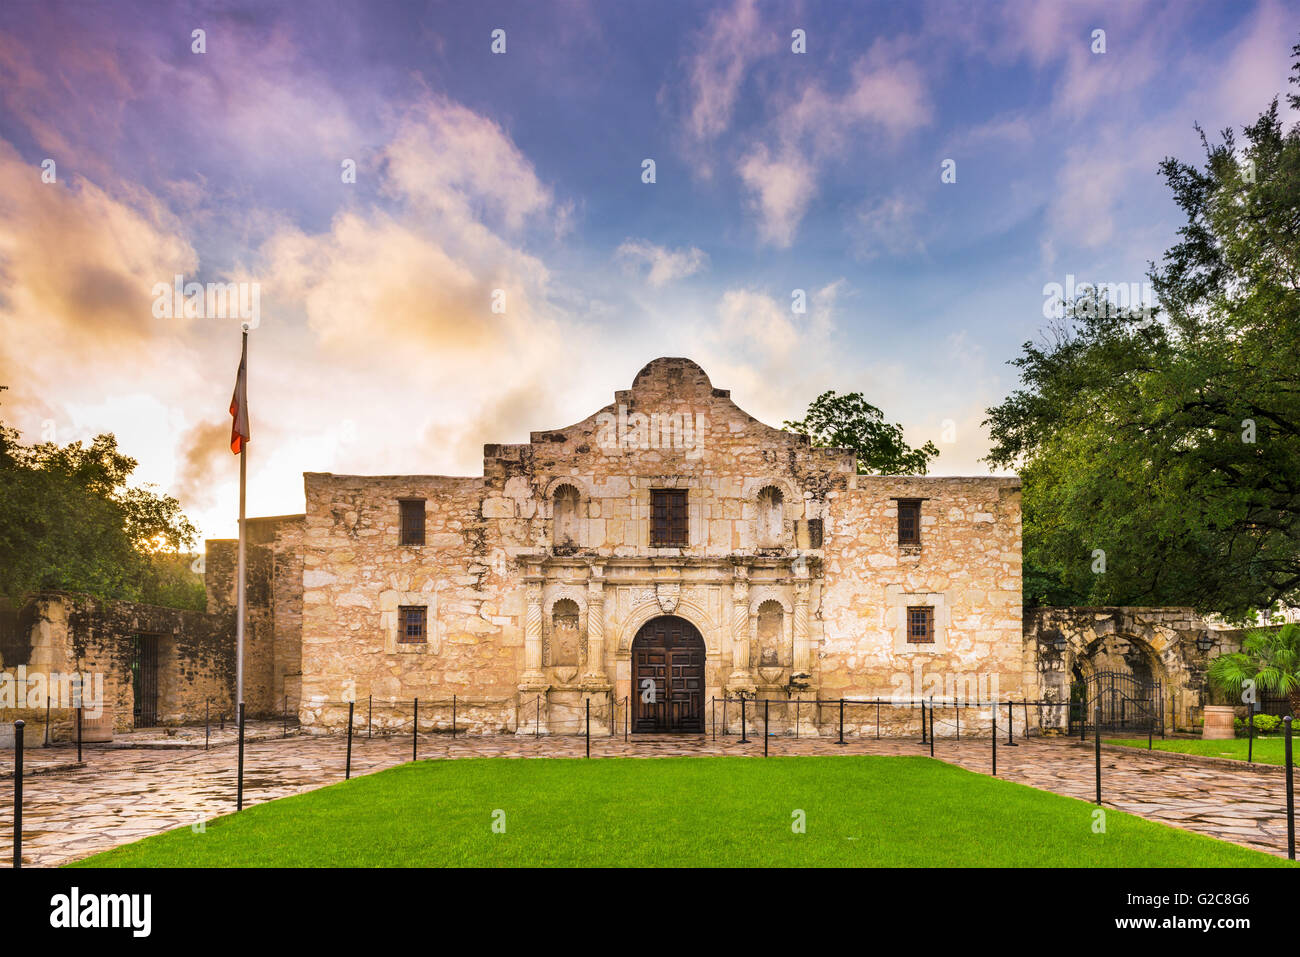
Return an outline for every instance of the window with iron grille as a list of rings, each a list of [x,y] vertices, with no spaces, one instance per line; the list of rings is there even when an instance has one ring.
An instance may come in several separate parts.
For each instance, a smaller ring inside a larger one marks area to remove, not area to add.
[[[398,642],[403,643],[423,643],[427,641],[427,608],[423,606],[399,606],[399,615]]]
[[[919,545],[921,541],[921,502],[917,500],[898,500],[898,541],[900,545]]]
[[[399,501],[400,511],[400,545],[425,545],[425,499],[405,499]]]
[[[908,606],[907,611],[907,642],[912,643],[934,643],[934,609],[930,606]]]
[[[819,549],[823,547],[823,538],[824,532],[823,523],[823,519],[808,519],[808,525],[809,547],[813,549]]]
[[[651,547],[684,547],[688,545],[687,489],[657,489],[651,491],[651,520],[650,541]]]

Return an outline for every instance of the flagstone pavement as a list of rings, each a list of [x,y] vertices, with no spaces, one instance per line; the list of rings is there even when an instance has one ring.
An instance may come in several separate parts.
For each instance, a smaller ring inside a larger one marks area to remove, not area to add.
[[[23,864],[54,866],[150,835],[235,811],[237,752],[224,732],[213,749],[203,751],[200,727],[195,747],[106,749],[85,745],[84,767],[24,776]],[[1110,807],[1282,856],[1286,856],[1285,776],[1174,762],[1130,750],[1122,753],[1103,751],[1103,804]],[[275,736],[279,726],[268,722],[245,748],[245,804],[252,805],[343,780],[346,745],[343,737]],[[998,747],[998,777],[1088,801],[1095,799],[1094,750],[1050,739],[1021,741],[1017,748]],[[419,739],[419,759],[474,757],[583,757],[586,745],[582,737],[491,736],[455,738],[436,733]],[[736,735],[675,737],[592,738],[591,757],[627,756],[733,755],[763,757],[761,734],[742,745]],[[928,755],[930,749],[915,739],[857,740],[840,747],[832,736],[819,738],[770,738],[770,755]],[[352,773],[359,776],[411,760],[410,736],[353,740]],[[989,773],[991,759],[989,738],[957,741],[940,737],[934,757],[980,773]],[[0,866],[10,866],[12,855],[12,778],[0,782]],[[27,766],[75,762],[75,748],[58,747],[27,752]]]

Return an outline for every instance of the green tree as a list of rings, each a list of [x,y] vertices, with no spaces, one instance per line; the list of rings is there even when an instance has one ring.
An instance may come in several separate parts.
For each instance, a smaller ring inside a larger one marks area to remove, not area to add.
[[[1176,243],[1149,273],[1161,307],[1154,317],[1122,313],[1096,291],[1086,291],[1040,344],[1027,343],[1013,363],[1020,371],[1021,387],[987,413],[993,442],[989,463],[1019,469],[1023,481],[1026,603],[1186,604],[1240,618],[1258,608],[1300,600],[1300,124],[1283,131],[1276,98],[1254,124],[1244,129],[1244,149],[1228,129],[1214,145],[1201,133],[1206,156],[1202,169],[1168,157],[1159,169],[1186,218]],[[1290,81],[1300,84],[1300,59]]]
[[[126,484],[137,463],[120,452],[111,433],[97,436],[89,443],[22,445],[18,432],[0,423],[0,596],[16,601],[39,590],[64,590],[88,593],[103,598],[118,598],[194,608],[204,607],[203,583],[182,563],[186,551],[195,544],[197,533],[173,497]]]
[[[827,391],[817,397],[810,405],[803,419],[783,422],[783,428],[809,435],[813,445],[818,447],[850,449],[857,455],[857,474],[926,474],[929,460],[939,454],[938,448],[930,440],[915,450],[906,442],[900,425],[885,422],[882,411],[867,403],[861,393],[838,395],[833,391]]]

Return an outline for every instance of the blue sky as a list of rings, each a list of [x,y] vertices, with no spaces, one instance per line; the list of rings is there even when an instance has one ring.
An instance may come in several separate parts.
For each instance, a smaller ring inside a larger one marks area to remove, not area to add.
[[[2,415],[30,439],[72,440],[110,429],[141,463],[139,477],[177,494],[207,535],[233,534],[236,471],[225,412],[238,355],[237,319],[156,317],[150,290],[180,272],[189,280],[258,282],[262,317],[250,343],[250,513],[301,511],[303,471],[479,473],[482,446],[578,420],[607,402],[655,355],[690,355],[747,410],[773,424],[798,415],[825,388],[861,391],[916,441],[940,441],[939,474],[984,472],[983,412],[1016,384],[1006,361],[1043,328],[1044,285],[1057,281],[1141,282],[1181,222],[1155,167],[1164,155],[1199,160],[1195,121],[1210,131],[1248,123],[1285,87],[1300,11],[1295,3],[871,3],[681,2],[37,4],[19,1],[0,10],[0,383],[8,385]],[[794,289],[808,295],[807,313],[790,310]],[[494,289],[505,290],[506,313],[490,311]],[[505,30],[505,54],[490,51],[495,29]],[[642,183],[643,160],[655,160],[656,182]],[[791,51],[793,30],[805,31],[806,53]],[[42,162],[53,159],[58,179],[42,183]],[[356,162],[356,183],[342,182],[343,161]],[[955,162],[956,182],[940,180],[945,160]]]

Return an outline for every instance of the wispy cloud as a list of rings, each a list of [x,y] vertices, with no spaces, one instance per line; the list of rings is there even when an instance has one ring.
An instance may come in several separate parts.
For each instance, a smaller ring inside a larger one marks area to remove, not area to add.
[[[648,266],[646,281],[652,287],[662,286],[667,283],[694,275],[707,268],[709,257],[705,252],[694,246],[671,249],[638,239],[627,239],[616,249],[615,258],[620,261],[627,272],[634,273]]]

